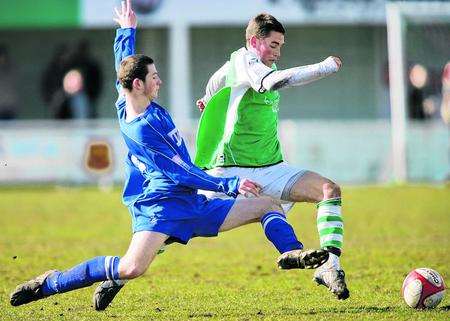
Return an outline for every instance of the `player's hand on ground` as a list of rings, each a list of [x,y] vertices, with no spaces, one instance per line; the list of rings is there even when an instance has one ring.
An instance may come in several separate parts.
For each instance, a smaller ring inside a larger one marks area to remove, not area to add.
[[[122,1],[121,4],[121,9],[114,8],[116,15],[116,17],[112,19],[117,22],[120,26],[122,28],[136,28],[137,24],[137,19],[135,14],[131,6],[131,0],[126,0],[128,1]]]
[[[205,108],[205,104],[203,99],[198,99],[200,100],[197,100],[196,104],[198,108],[201,111],[199,112],[203,112],[203,111]]]
[[[246,197],[248,197],[252,195],[257,196],[259,196],[262,188],[262,186],[255,182],[248,179],[243,179],[240,181],[239,188],[239,193]]]

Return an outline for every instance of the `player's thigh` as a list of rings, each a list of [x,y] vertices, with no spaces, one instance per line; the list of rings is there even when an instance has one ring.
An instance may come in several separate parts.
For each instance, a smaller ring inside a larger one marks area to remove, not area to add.
[[[340,191],[338,186],[334,182],[327,178],[317,173],[310,171],[306,171],[304,175],[300,176],[294,184],[289,192],[289,200],[295,202],[319,202],[323,200],[325,195],[327,198],[334,197],[340,197]]]
[[[274,211],[283,213],[280,203],[276,200],[270,197],[258,197],[254,198],[237,199],[229,212],[226,217],[219,230],[221,232],[225,231],[247,224],[257,221],[265,214],[271,211]]]
[[[119,274],[131,277],[135,277],[145,272],[151,262],[152,262],[158,251],[164,244],[168,237],[169,236],[162,233],[151,231],[141,231],[133,234],[132,239],[126,254],[121,258],[119,266]]]

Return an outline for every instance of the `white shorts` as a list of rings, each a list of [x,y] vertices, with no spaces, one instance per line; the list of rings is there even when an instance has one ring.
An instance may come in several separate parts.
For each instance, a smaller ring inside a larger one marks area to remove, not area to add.
[[[206,171],[210,176],[225,177],[238,176],[241,178],[247,178],[258,183],[263,186],[262,190],[262,194],[270,196],[281,201],[283,209],[286,213],[291,209],[294,204],[293,202],[286,201],[289,191],[298,179],[306,173],[306,170],[298,169],[284,162],[270,166],[253,168],[239,167],[219,167]],[[203,194],[209,198],[229,198],[226,194],[209,191],[199,191],[199,193]],[[238,198],[242,198],[243,196],[239,194]]]

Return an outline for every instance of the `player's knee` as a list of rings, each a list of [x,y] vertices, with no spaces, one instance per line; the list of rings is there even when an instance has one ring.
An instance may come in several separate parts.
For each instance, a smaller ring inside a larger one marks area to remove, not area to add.
[[[283,213],[283,209],[281,205],[278,201],[271,197],[263,197],[265,198],[261,198],[264,200],[263,209],[261,212],[261,216],[262,216],[269,212],[276,212]]]
[[[341,197],[341,190],[339,186],[335,183],[329,180],[322,185],[324,199],[336,198]]]
[[[144,264],[140,264],[137,262],[132,262],[128,264],[127,264],[121,272],[120,274],[121,278],[128,279],[133,279],[138,277],[145,273],[147,266],[142,265]]]

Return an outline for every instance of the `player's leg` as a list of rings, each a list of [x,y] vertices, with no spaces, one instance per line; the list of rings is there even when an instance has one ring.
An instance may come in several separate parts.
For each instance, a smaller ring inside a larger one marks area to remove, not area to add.
[[[278,264],[282,269],[301,268],[316,268],[324,263],[328,258],[328,252],[323,250],[303,250],[303,244],[298,240],[292,227],[287,221],[279,202],[269,197],[260,197],[258,198],[253,198],[236,200],[233,206],[227,215],[219,230],[221,232],[254,222],[260,221],[263,227],[266,236],[280,253],[281,255],[278,260]]]
[[[96,288],[93,295],[93,306],[95,310],[105,310],[124,285],[126,281],[125,274],[136,275],[142,272],[154,258],[155,248],[158,248],[156,254],[163,245],[168,236],[155,232],[148,232],[154,230],[149,224],[151,221],[152,210],[150,205],[145,203],[137,203],[128,208],[132,219],[132,229],[134,232],[132,241],[126,254],[121,260],[120,273],[121,280],[107,280],[100,283]],[[147,244],[148,238],[157,238],[157,240],[149,242],[152,244]],[[150,251],[146,251],[142,252],[142,248],[149,247]]]
[[[129,279],[137,277],[143,273],[151,262],[161,246],[167,238],[165,234],[150,232],[139,232],[134,235],[130,245],[130,249],[122,259],[116,256],[100,256],[81,263],[68,270],[62,272],[54,270],[49,271],[39,276],[34,279],[17,286],[11,295],[10,302],[13,306],[21,305],[59,293],[62,293],[89,286],[96,282],[108,280],[112,280]]]
[[[321,247],[326,249],[337,256],[340,256],[343,238],[343,222],[341,212],[341,194],[340,187],[330,180],[316,173],[308,171],[297,180],[288,190],[283,192],[284,195],[288,195],[288,200],[296,202],[316,202],[318,211],[317,214],[317,226],[320,237]]]
[[[350,295],[345,282],[345,274],[341,267],[339,258],[341,254],[343,239],[343,221],[341,213],[341,194],[340,187],[330,180],[316,173],[308,171],[304,175],[300,176],[296,182],[290,186],[288,190],[283,192],[283,195],[288,195],[287,200],[297,202],[317,202],[317,228],[319,233],[321,248],[325,249],[330,252],[329,261],[315,272],[315,281],[319,284],[325,285],[340,299],[346,299]]]
[[[124,285],[126,280],[136,278],[145,272],[168,237],[167,235],[156,232],[144,231],[134,233],[132,240],[126,254],[120,259],[119,270],[120,280],[108,280],[103,282],[95,289],[93,297],[93,306],[97,311],[105,310]]]
[[[119,273],[120,279],[132,279],[140,276],[145,272],[168,237],[168,236],[162,233],[151,231],[141,231],[133,234],[132,240],[126,254],[121,258],[119,266]]]
[[[196,223],[196,227],[194,234],[198,236],[211,236],[216,235],[220,231],[224,231],[246,224],[259,221],[261,216],[269,212],[278,212],[283,213],[278,204],[271,198],[265,197],[266,198],[243,199],[234,201],[229,199],[225,200],[217,199],[213,199],[205,202],[204,198],[200,201],[202,208],[196,210],[202,213],[201,218]],[[122,282],[111,281],[103,281],[96,289],[93,297],[94,307],[97,310],[105,310],[123,286]],[[277,239],[271,239],[282,252],[292,249],[298,249],[303,246],[298,241],[292,231],[288,236],[290,240],[282,242]],[[308,260],[308,264],[311,265],[309,257],[302,253],[302,257],[307,256],[304,260]],[[195,209],[192,208],[192,216],[195,216]],[[133,216],[136,211],[130,212]],[[134,220],[134,225],[138,220]]]

